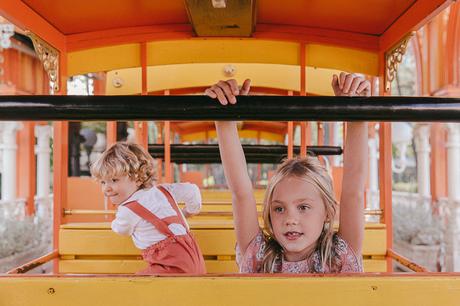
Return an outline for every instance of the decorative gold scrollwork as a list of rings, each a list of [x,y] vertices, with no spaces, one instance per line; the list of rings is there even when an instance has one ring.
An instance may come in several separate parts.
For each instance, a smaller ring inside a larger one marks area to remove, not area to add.
[[[391,87],[391,83],[394,79],[396,75],[398,68],[399,64],[402,62],[403,56],[406,53],[409,40],[411,39],[415,32],[412,32],[401,40],[401,41],[388,51],[385,54],[385,91],[389,91]]]
[[[27,30],[26,34],[32,40],[34,48],[49,78],[50,94],[53,94],[59,90],[59,52],[39,37],[33,33]]]

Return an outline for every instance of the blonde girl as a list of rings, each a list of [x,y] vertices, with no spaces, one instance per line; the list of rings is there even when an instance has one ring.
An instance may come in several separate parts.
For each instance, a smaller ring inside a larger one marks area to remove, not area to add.
[[[338,232],[334,233],[333,224],[338,208],[338,204],[334,197],[331,179],[324,168],[315,157],[289,159],[282,164],[269,182],[265,196],[263,213],[264,227],[260,229],[252,185],[247,170],[246,163],[235,122],[216,122],[221,157],[228,185],[232,194],[234,220],[237,242],[237,262],[241,273],[325,273],[362,272],[361,252],[364,230],[364,191],[367,168],[367,123],[361,122],[348,123],[344,155],[344,167]],[[336,96],[368,96],[370,92],[370,84],[360,76],[342,73],[338,76],[333,75],[332,86]],[[204,92],[210,97],[216,99],[223,105],[236,104],[236,96],[249,94],[250,80],[246,80],[240,89],[235,80],[221,81]]]

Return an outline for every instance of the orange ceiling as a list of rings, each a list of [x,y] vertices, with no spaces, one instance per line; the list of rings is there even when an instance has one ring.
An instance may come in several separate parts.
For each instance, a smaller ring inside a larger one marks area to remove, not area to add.
[[[73,34],[112,29],[154,25],[177,24],[189,24],[184,0],[137,0],[133,1],[119,0],[21,0],[29,7],[44,18],[63,34]],[[319,28],[376,35],[382,34],[393,22],[416,2],[416,0],[355,0],[351,1],[339,0],[291,0],[287,1],[273,0],[258,0],[257,24],[272,24]]]

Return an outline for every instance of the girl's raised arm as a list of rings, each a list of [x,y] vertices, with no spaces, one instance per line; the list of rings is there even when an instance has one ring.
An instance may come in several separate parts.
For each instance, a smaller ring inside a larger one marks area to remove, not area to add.
[[[225,122],[215,122],[218,137],[220,153],[226,179],[232,194],[233,215],[237,241],[242,252],[244,253],[247,247],[259,231],[258,219],[256,205],[252,187],[252,183],[249,177],[244,153],[239,138],[236,122]],[[240,91],[235,80],[229,80],[227,81],[221,81],[206,90],[205,93],[212,98],[217,98],[221,104],[225,105],[229,103],[236,104],[236,96],[241,95],[247,95],[250,88],[250,81],[246,79]]]
[[[361,256],[363,238],[364,236],[364,197],[365,183],[368,171],[368,139],[367,122],[349,122],[347,126],[346,140],[344,146],[344,162],[342,190],[340,202],[340,207],[339,234],[350,246],[355,252],[357,256]],[[347,74],[343,73],[339,76],[334,76],[332,84],[336,96],[370,96],[370,83],[362,77],[352,74]]]

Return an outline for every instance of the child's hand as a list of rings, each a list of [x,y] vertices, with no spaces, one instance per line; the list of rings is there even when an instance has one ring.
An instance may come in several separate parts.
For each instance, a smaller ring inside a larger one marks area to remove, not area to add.
[[[231,79],[226,81],[220,81],[216,84],[213,85],[209,88],[205,90],[205,94],[213,99],[217,98],[222,105],[227,105],[228,103],[233,104],[237,103],[236,96],[241,95],[248,95],[250,89],[250,85],[251,81],[248,79],[245,80],[240,90],[235,79]]]
[[[333,75],[332,83],[332,87],[336,96],[370,96],[371,91],[370,88],[370,82],[364,79],[363,75],[350,74],[342,72],[339,76]]]

